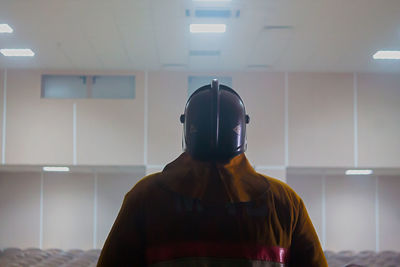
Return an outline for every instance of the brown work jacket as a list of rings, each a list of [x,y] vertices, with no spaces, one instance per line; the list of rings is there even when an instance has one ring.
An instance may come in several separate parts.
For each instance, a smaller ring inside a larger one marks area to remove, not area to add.
[[[166,166],[162,172],[150,175],[144,178],[126,195],[121,209],[102,250],[98,266],[207,267],[231,267],[254,266],[261,267],[282,266],[323,267],[328,266],[315,231],[302,200],[288,185],[278,180],[257,173],[250,165],[244,154],[240,154],[225,164],[220,163],[196,161],[188,153],[183,153],[174,161]]]

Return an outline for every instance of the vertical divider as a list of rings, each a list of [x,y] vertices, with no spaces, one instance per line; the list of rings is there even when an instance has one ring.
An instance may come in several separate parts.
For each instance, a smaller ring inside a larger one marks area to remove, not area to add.
[[[358,167],[358,160],[359,162],[358,155],[358,107],[358,78],[357,73],[353,73],[353,113],[354,133],[354,167]]]
[[[42,249],[43,249],[43,208],[44,186],[44,174],[42,170],[41,174],[40,183],[40,204],[39,221],[40,219],[39,226],[39,248]]]
[[[379,220],[379,197],[379,176],[376,176],[375,181],[376,182],[375,187],[375,228],[376,242],[376,246],[375,248],[376,252],[379,252],[380,248],[380,238],[379,227],[380,229]]]
[[[321,201],[322,201],[321,205],[322,211],[322,247],[324,251],[326,248],[326,174],[324,173],[322,177],[322,197]]]
[[[285,138],[285,166],[288,167],[289,163],[289,91],[288,72],[285,72],[284,85],[285,90],[284,97],[285,115],[284,119],[284,123],[285,127],[284,126]]]
[[[94,202],[93,225],[93,249],[96,249],[97,245],[97,217],[98,208],[97,204],[98,200],[98,178],[97,171],[94,171]]]
[[[3,89],[3,113],[2,132],[2,164],[5,164],[6,162],[5,155],[6,157],[6,121],[7,115],[6,117],[7,105],[7,69],[4,70]]]
[[[145,73],[144,90],[144,157],[143,162],[147,170],[148,158],[148,72],[146,69]]]
[[[75,101],[73,104],[73,165],[77,165],[77,104]]]

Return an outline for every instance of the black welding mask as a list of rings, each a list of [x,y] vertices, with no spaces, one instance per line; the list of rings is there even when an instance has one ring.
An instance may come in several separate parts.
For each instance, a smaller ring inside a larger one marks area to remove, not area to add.
[[[250,119],[246,114],[244,104],[241,98],[234,90],[227,86],[219,84],[218,80],[214,79],[210,85],[206,85],[196,90],[189,98],[186,104],[184,114],[179,118],[183,124],[183,150],[187,152],[194,158],[199,160],[224,162],[245,151],[247,147],[246,134],[246,125]]]

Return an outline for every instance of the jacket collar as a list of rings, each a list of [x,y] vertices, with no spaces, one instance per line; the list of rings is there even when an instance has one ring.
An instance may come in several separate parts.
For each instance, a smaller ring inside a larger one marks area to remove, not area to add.
[[[256,172],[247,159],[244,153],[238,155],[226,163],[199,161],[192,158],[187,152],[181,154],[178,158],[166,166],[162,172],[160,183],[168,189],[180,194],[205,201],[216,202],[246,202],[251,201],[265,194],[269,187],[269,184],[266,178]]]

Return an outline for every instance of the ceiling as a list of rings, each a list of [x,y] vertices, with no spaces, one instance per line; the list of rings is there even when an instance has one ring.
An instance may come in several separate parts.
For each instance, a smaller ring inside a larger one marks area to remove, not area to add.
[[[9,58],[0,55],[0,68],[28,68],[74,70],[157,70],[161,69],[182,70],[243,71],[249,70],[284,71],[385,72],[400,72],[400,61],[384,60],[373,60],[372,55],[378,50],[400,50],[400,0],[235,0],[224,2],[201,2],[188,0],[0,0],[0,23],[8,23],[15,31],[11,34],[0,34],[0,48],[30,48],[37,54],[32,58]],[[189,23],[227,23],[227,32],[222,34],[194,34],[189,32]],[[194,16],[195,9],[231,9],[232,16],[228,18],[199,18]],[[203,55],[196,50],[220,51],[211,55]]]

